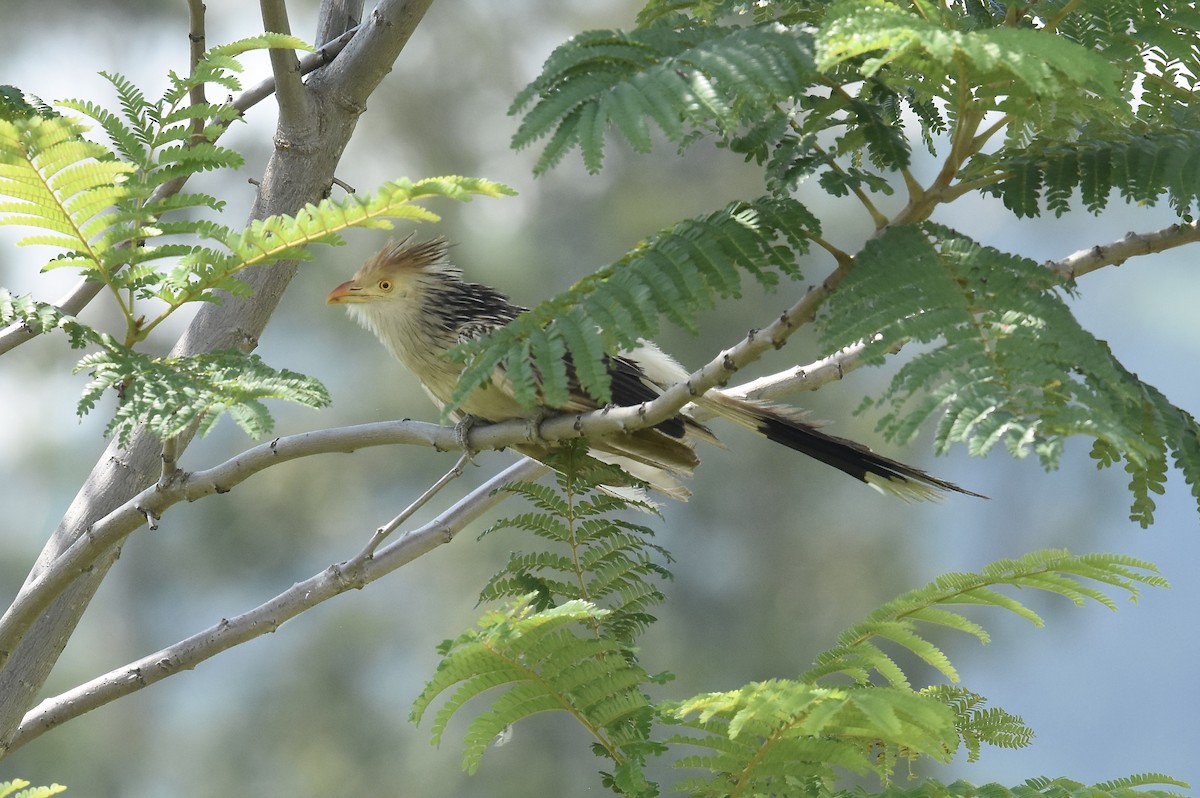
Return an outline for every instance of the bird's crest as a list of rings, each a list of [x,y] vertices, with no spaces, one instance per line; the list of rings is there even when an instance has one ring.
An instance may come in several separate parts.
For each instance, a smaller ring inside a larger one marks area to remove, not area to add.
[[[365,263],[358,276],[365,277],[381,274],[418,273],[457,273],[458,269],[450,265],[448,258],[449,243],[445,237],[439,237],[422,242],[412,243],[415,234],[411,234],[398,243],[391,241],[378,253]]]

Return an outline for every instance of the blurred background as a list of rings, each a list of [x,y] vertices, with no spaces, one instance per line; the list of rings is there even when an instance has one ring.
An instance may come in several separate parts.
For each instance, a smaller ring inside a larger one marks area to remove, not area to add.
[[[889,378],[888,368],[860,372],[795,400],[845,434],[993,498],[955,497],[940,505],[903,505],[813,462],[734,430],[719,428],[730,448],[705,450],[690,503],[666,505],[660,540],[678,560],[666,603],[643,645],[647,669],[679,674],[660,696],[680,697],[798,673],[869,609],[948,570],[976,570],[993,560],[1047,547],[1127,554],[1156,562],[1173,585],[1117,612],[1022,594],[1048,621],[1044,630],[996,613],[977,615],[995,638],[986,648],[963,636],[939,637],[969,687],[1032,724],[1038,736],[1026,751],[986,749],[981,762],[923,770],[937,779],[1014,784],[1032,775],[1067,776],[1087,783],[1153,770],[1200,784],[1197,737],[1200,580],[1196,505],[1176,472],[1149,531],[1126,520],[1129,500],[1122,471],[1096,472],[1083,440],[1072,442],[1056,473],[997,451],[986,460],[930,456],[929,439],[905,452],[880,441],[872,417],[849,412]],[[408,719],[409,706],[436,665],[435,645],[475,623],[479,586],[521,541],[505,534],[476,541],[482,521],[454,541],[363,590],[343,595],[266,636],[46,734],[0,764],[0,778],[65,783],[78,796],[505,796],[601,794],[587,738],[563,718],[540,717],[516,729],[511,743],[488,751],[477,777],[460,772],[461,722],[438,750]],[[338,175],[361,192],[396,176],[473,175],[507,182],[519,197],[432,205],[445,221],[419,234],[445,233],[458,243],[453,255],[472,278],[497,285],[527,305],[562,289],[668,223],[762,191],[756,172],[728,153],[698,144],[678,158],[669,145],[638,157],[615,141],[600,176],[586,176],[576,154],[544,179],[530,175],[536,151],[513,153],[507,145],[517,123],[505,110],[557,43],[586,28],[629,26],[640,3],[623,0],[462,0],[436,3],[368,109]],[[171,509],[158,531],[133,534],[49,682],[50,696],[256,605],[359,550],[368,536],[453,463],[455,455],[398,447],[306,460],[265,471],[228,495]],[[0,360],[0,597],[6,605],[104,445],[102,410],[78,421],[74,406],[87,376],[70,374],[77,357],[59,336],[26,344]],[[99,70],[121,72],[156,97],[169,69],[187,69],[187,16],[184,2],[0,2],[0,80],[50,100],[79,97],[116,105]],[[362,231],[303,266],[261,342],[266,362],[317,376],[333,392],[334,405],[321,413],[274,405],[278,434],[398,417],[437,418],[426,398],[372,338],[322,298],[386,240],[380,231]],[[1200,285],[1192,246],[1088,275],[1080,286],[1079,316],[1130,369],[1196,413]],[[936,218],[988,244],[1043,260],[1173,222],[1165,209],[1133,208],[1016,223],[997,203],[980,200],[943,209]],[[793,301],[804,286],[788,285],[779,294],[720,306],[703,318],[699,337],[668,328],[661,342],[694,368]],[[275,128],[272,104],[262,103],[223,141],[247,155],[246,169],[192,184],[230,200],[229,224],[244,219]],[[66,273],[39,274],[47,253],[12,247],[21,231],[0,228],[0,286],[54,300],[74,282]],[[802,190],[824,221],[828,238],[847,248],[861,239],[870,222],[854,205]],[[234,0],[207,0],[209,45],[253,35],[261,26],[255,10]],[[186,452],[183,468],[208,468],[254,443],[226,421]],[[508,453],[490,453],[432,504],[436,513],[512,460]],[[746,378],[820,357],[811,338],[796,337]],[[315,29],[315,2],[292,2],[292,29],[307,39]],[[248,57],[247,86],[266,75],[265,56]],[[820,279],[831,265],[816,254],[805,265],[808,280]],[[107,323],[102,300],[84,315],[94,325]],[[186,318],[157,339],[169,348]]]

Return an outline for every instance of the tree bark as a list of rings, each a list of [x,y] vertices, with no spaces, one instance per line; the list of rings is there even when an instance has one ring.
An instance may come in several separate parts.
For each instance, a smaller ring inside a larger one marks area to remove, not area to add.
[[[281,113],[273,154],[266,167],[251,219],[294,211],[321,198],[330,187],[338,163],[370,96],[403,48],[433,0],[382,0],[335,61],[312,74],[302,88],[303,114]],[[109,550],[49,607],[11,651],[0,651],[0,757],[4,754],[23,716],[29,710],[94,594],[120,552],[120,545]],[[155,481],[161,470],[162,444],[151,435],[139,431],[126,449],[110,443],[76,496],[33,567],[28,579],[32,579],[97,521]],[[205,304],[174,347],[174,355],[191,355],[234,347],[253,349],[296,270],[296,263],[278,263],[249,272],[244,279],[255,291],[248,299],[227,298],[223,304]],[[325,0],[320,17],[320,43],[333,38],[356,25],[362,4],[356,0]]]

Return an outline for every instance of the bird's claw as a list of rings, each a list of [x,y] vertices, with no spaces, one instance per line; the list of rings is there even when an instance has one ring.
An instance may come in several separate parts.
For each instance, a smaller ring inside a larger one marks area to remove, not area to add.
[[[474,454],[474,451],[469,442],[469,432],[478,422],[478,418],[471,415],[464,415],[455,425],[454,430],[455,438],[458,445],[463,451]]]
[[[538,408],[537,411],[526,419],[526,438],[529,443],[539,447],[546,447],[548,444],[541,434],[540,428],[543,421],[550,415],[545,408]]]

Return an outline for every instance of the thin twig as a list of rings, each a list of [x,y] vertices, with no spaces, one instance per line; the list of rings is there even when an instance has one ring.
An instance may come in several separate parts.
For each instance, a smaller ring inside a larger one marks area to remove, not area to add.
[[[1147,233],[1129,232],[1120,240],[1104,245],[1097,245],[1074,253],[1060,260],[1046,262],[1045,266],[1068,280],[1073,280],[1083,275],[1109,265],[1120,265],[1131,257],[1152,254],[1200,240],[1200,219],[1187,224],[1175,224],[1163,229]]]
[[[193,75],[206,50],[205,15],[205,6],[203,0],[188,0],[190,28],[189,34],[190,54],[190,65]],[[190,102],[194,106],[204,105],[207,101],[205,83],[199,82],[192,86],[189,93]],[[196,144],[205,141],[204,131],[205,127],[204,118],[197,117],[192,120],[192,143]]]
[[[448,471],[420,496],[406,507],[401,513],[386,524],[377,529],[365,548],[351,561],[354,562],[371,558],[381,543],[394,531],[447,485],[455,479],[463,475],[467,466],[472,462],[473,452],[466,450],[460,457],[454,466]]]
[[[161,460],[162,458],[162,468],[158,484],[158,489],[164,489],[177,481],[182,475],[177,463],[179,451],[179,440],[176,436],[163,441]]]

